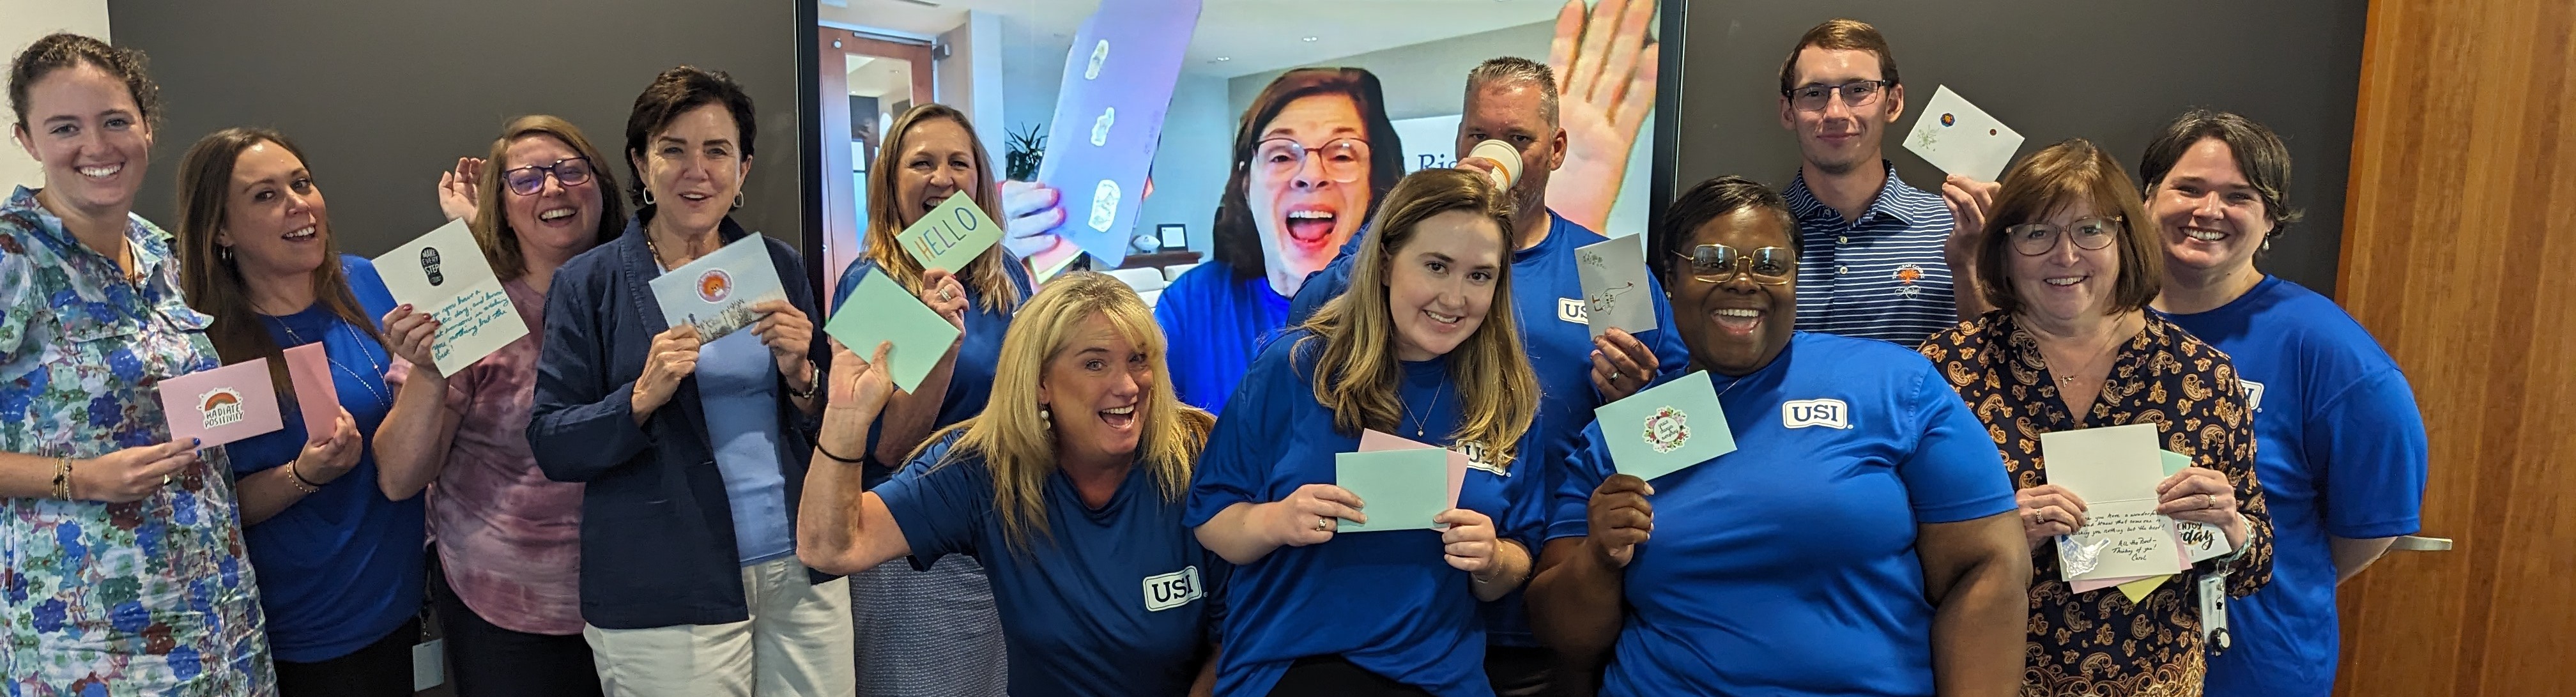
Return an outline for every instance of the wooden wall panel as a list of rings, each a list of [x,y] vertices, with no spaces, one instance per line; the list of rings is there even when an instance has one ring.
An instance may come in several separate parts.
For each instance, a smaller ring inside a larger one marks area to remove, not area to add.
[[[2576,113],[2576,4],[2565,0],[2379,0],[2370,7],[2345,219],[2337,300],[2377,336],[2408,373],[2426,417],[2433,452],[2422,534],[2456,539],[2452,552],[2395,553],[2343,589],[2344,650],[2337,693],[2349,697],[2576,695],[2576,299]]]

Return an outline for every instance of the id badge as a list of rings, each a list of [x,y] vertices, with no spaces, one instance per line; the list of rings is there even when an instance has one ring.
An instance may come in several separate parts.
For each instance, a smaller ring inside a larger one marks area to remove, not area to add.
[[[2198,584],[2199,608],[2203,638],[2207,653],[2213,656],[2221,654],[2230,647],[2232,640],[2226,626],[2226,574],[2214,573],[2200,577]]]

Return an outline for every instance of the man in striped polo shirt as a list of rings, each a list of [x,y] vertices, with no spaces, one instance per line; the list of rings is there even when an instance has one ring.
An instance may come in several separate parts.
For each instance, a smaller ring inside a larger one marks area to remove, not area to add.
[[[1893,165],[1882,158],[1882,137],[1904,112],[1904,93],[1889,45],[1873,26],[1856,20],[1832,19],[1809,30],[1787,57],[1781,72],[1780,123],[1797,135],[1804,163],[1784,194],[1796,217],[1805,248],[1798,262],[1797,329],[1884,340],[1911,347],[1970,312],[1953,297],[1953,269],[1968,269],[1964,237],[1954,235],[1954,218],[1940,195],[1912,187],[1897,178]]]

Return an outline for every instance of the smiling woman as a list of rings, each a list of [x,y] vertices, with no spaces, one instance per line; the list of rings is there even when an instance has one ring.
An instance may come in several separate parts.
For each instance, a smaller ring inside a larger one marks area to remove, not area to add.
[[[330,365],[339,404],[294,404],[296,410],[330,410],[339,413],[334,433],[307,433],[302,419],[287,419],[283,429],[229,444],[248,547],[260,584],[281,695],[394,695],[409,687],[409,647],[418,637],[424,533],[420,500],[390,500],[369,442],[391,451],[415,447],[416,434],[433,419],[446,387],[426,358],[434,324],[388,335],[377,321],[397,306],[367,259],[338,255],[324,194],[300,149],[283,135],[266,129],[230,128],[211,134],[191,147],[181,162],[182,273],[192,306],[214,317],[208,332],[227,363],[266,358],[280,397],[294,394],[285,377],[282,348],[318,344]],[[416,361],[415,379],[396,390],[385,378]]]
[[[0,205],[0,414],[0,549],[9,550],[0,613],[0,693],[73,695],[81,690],[194,697],[274,694],[274,673],[252,574],[238,573],[243,560],[233,481],[221,472],[222,450],[196,454],[194,441],[170,442],[156,382],[219,365],[216,348],[205,339],[206,317],[185,305],[169,236],[131,210],[148,165],[159,106],[141,53],[75,34],[53,34],[36,41],[11,62],[8,81],[12,141],[43,166],[43,188],[17,187]]]

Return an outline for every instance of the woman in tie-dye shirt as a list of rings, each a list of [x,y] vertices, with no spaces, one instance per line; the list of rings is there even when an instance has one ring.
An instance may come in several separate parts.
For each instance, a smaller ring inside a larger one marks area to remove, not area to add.
[[[9,82],[15,141],[43,165],[44,189],[17,188],[0,206],[0,693],[12,695],[273,695],[271,664],[231,486],[219,454],[199,458],[188,443],[170,443],[157,387],[160,380],[219,365],[204,331],[208,319],[183,303],[168,235],[130,211],[149,159],[155,88],[142,71],[142,55],[85,37],[58,33],[39,40],[13,61]]]

